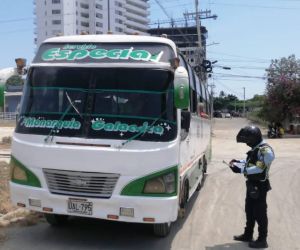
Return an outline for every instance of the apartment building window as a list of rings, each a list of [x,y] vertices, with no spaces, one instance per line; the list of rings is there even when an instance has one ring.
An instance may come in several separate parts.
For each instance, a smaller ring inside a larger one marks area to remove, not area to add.
[[[103,9],[102,5],[98,4],[96,4],[95,7],[97,9],[103,10]]]
[[[89,13],[81,13],[81,17],[88,18],[89,18]]]
[[[100,13],[96,13],[96,17],[102,19],[103,17],[104,16]]]
[[[116,31],[119,32],[123,32],[123,29],[118,27],[116,27]]]
[[[54,25],[58,25],[61,24],[61,20],[52,20],[52,24]]]
[[[80,7],[84,9],[89,9],[89,5],[88,4],[80,3]]]
[[[96,34],[102,34],[104,33],[100,31],[96,31]]]
[[[83,22],[82,20],[81,25],[81,26],[85,27],[89,27],[89,23],[87,22]]]
[[[121,3],[117,1],[115,3],[116,6],[121,7],[122,7],[122,3]]]
[[[52,0],[52,4],[59,4],[60,2],[60,0]]]
[[[116,10],[115,9],[115,13],[118,15],[122,16],[123,15],[122,11]]]
[[[123,21],[120,19],[116,18],[115,21],[116,23],[123,24]]]
[[[52,10],[52,14],[61,14],[61,10],[55,9],[57,10]]]
[[[96,22],[96,27],[103,27],[103,24],[99,22]]]

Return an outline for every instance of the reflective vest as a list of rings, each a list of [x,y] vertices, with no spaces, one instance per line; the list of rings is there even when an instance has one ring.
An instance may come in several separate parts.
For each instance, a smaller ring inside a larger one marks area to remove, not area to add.
[[[261,167],[263,170],[263,172],[256,174],[246,175],[247,179],[251,181],[264,181],[268,179],[268,175],[269,167],[271,166],[266,166],[264,162],[263,161],[259,161],[258,156],[258,152],[261,151],[262,148],[267,146],[268,147],[273,151],[271,147],[271,146],[266,143],[263,143],[253,150],[248,151],[247,153],[247,157],[246,162],[247,160],[246,167],[246,168],[250,167],[254,165],[258,166],[259,164],[262,165],[258,167]],[[263,154],[262,151],[261,154]]]

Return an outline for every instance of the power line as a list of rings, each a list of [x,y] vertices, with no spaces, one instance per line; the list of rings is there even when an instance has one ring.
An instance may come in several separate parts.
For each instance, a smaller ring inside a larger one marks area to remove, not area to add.
[[[214,67],[224,68],[225,67],[240,69],[244,69],[257,70],[265,70],[268,68],[264,67],[248,66],[240,66],[232,65],[228,65],[224,66],[226,65],[215,64]]]
[[[226,85],[220,82],[219,80],[215,79],[214,79],[217,83],[221,85],[226,89],[232,93],[233,93],[238,96],[241,97],[243,97],[243,94],[238,92],[234,90],[233,90]]]
[[[262,80],[266,79],[266,77],[260,76],[243,75],[230,74],[222,73],[221,73],[213,73],[221,76],[230,77],[243,78],[258,79],[262,79]]]
[[[300,8],[298,7],[282,7],[270,6],[254,5],[242,4],[226,3],[212,3],[210,4],[217,5],[227,6],[240,7],[253,8],[270,9],[287,10],[299,10]]]
[[[260,58],[250,57],[238,55],[231,54],[220,52],[215,52],[208,50],[207,51],[208,53],[215,54],[223,55],[233,57],[242,58],[254,60],[263,61],[269,61],[267,62],[271,61],[268,59],[264,59]]]
[[[25,18],[12,19],[0,20],[0,24],[3,23],[9,23],[18,22],[30,20],[33,20],[33,17],[23,17]]]

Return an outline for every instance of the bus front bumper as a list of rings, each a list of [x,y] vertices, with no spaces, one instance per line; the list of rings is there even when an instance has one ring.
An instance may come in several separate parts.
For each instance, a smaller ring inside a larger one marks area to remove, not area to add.
[[[63,195],[52,194],[47,190],[43,188],[38,188],[21,185],[10,182],[10,187],[12,196],[11,199],[15,205],[22,206],[28,209],[45,213],[49,213],[66,215],[115,220],[126,222],[139,223],[163,223],[176,221],[178,213],[178,200],[177,196],[169,197],[145,197],[113,195],[108,199],[101,199],[81,197],[74,197]],[[76,206],[82,204],[88,205],[89,209],[80,209],[74,212],[74,208],[70,213],[70,204]]]

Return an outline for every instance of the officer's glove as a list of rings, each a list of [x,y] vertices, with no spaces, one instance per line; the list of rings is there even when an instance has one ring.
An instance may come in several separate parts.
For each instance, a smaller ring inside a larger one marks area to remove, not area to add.
[[[232,164],[231,166],[230,164],[230,169],[235,173],[241,173],[241,168],[238,167]]]

